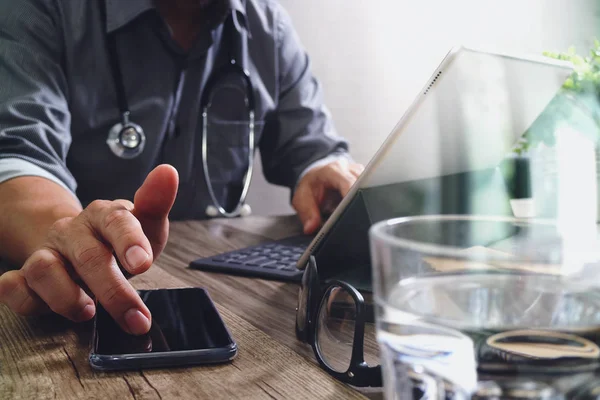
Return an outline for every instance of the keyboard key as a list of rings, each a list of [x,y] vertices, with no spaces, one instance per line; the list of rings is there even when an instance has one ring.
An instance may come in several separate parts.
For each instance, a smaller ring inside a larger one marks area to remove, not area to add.
[[[260,265],[262,267],[268,267],[272,266],[272,268],[277,268],[277,262],[274,260],[270,260],[266,262],[265,262]]]
[[[280,279],[284,281],[291,281],[298,282],[301,278],[302,272],[296,268],[296,261],[300,258],[308,244],[305,237],[303,240],[289,240],[281,242],[262,243],[258,245],[214,255],[213,257],[207,258],[207,263],[203,264],[202,259],[197,260],[193,263],[195,268],[218,271],[222,268],[227,269],[226,272],[235,274],[238,269],[242,275],[250,274],[254,276]]]
[[[260,265],[265,262],[269,260],[267,257],[257,256],[253,257],[248,257],[239,259],[240,262],[247,265]]]
[[[260,267],[260,264],[264,261],[260,261],[256,262],[252,262],[244,263],[244,265],[252,267]]]

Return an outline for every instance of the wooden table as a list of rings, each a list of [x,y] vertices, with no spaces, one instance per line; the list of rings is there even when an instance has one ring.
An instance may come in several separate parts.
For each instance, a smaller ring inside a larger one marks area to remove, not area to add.
[[[22,318],[0,304],[0,399],[45,399],[98,398],[115,400],[128,398],[147,399],[193,398],[198,399],[236,398],[253,399],[300,399],[383,398],[380,390],[356,390],[335,380],[319,367],[310,346],[297,340],[294,330],[298,285],[205,272],[189,269],[187,264],[194,259],[300,233],[301,227],[295,216],[277,217],[252,217],[242,219],[183,222],[172,222],[168,246],[148,273],[130,279],[137,289],[200,286],[206,288],[213,299],[239,347],[238,354],[234,362],[220,365],[124,372],[99,372],[92,370],[88,362],[93,323],[75,324],[56,316]]]

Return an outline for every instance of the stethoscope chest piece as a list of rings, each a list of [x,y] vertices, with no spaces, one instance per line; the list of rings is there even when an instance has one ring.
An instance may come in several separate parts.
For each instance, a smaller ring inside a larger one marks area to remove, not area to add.
[[[134,158],[141,154],[144,148],[146,140],[143,129],[139,125],[129,121],[129,112],[125,112],[122,117],[122,121],[116,124],[111,128],[106,142],[113,153],[120,158],[127,159]]]

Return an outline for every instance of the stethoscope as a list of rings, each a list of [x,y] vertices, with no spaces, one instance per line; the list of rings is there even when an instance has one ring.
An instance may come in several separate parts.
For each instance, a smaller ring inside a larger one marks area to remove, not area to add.
[[[248,70],[243,67],[242,62],[236,55],[243,54],[241,39],[246,34],[238,34],[233,21],[233,13],[225,21],[223,29],[223,43],[228,43],[228,63],[211,74],[202,93],[200,105],[202,120],[202,129],[201,154],[204,176],[212,203],[206,207],[205,214],[210,217],[228,217],[247,216],[251,214],[251,207],[245,203],[252,177],[255,148],[255,103],[253,87]],[[232,74],[239,77],[244,86],[245,92],[245,102],[248,114],[248,147],[248,167],[243,179],[242,189],[238,203],[232,211],[227,211],[220,203],[216,197],[210,177],[208,162],[208,110],[211,104],[212,95],[220,80],[227,76],[232,78]],[[108,53],[115,87],[121,120],[110,129],[106,142],[111,151],[119,158],[130,159],[137,157],[143,152],[146,141],[146,137],[143,128],[130,120],[130,112],[125,90],[123,77],[119,62],[115,34],[110,34],[107,38]]]

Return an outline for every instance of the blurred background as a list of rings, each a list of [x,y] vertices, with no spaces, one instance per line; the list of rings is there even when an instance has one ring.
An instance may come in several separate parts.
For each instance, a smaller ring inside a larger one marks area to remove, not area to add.
[[[366,165],[377,150],[452,46],[458,44],[481,49],[519,55],[540,54],[544,51],[565,51],[571,46],[575,46],[578,52],[586,53],[596,37],[600,39],[600,0],[507,0],[501,1],[457,0],[451,1],[429,0],[279,0],[288,11],[311,59],[313,71],[322,84],[326,103],[332,113],[338,132],[349,140],[353,158]],[[255,214],[266,215],[288,214],[294,212],[290,205],[289,190],[268,184],[264,179],[259,161],[247,201]]]

